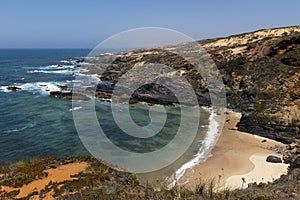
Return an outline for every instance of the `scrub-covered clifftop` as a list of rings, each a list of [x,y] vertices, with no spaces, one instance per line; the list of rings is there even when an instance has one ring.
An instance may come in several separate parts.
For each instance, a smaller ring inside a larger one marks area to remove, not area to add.
[[[242,119],[238,126],[241,130],[253,133],[277,140],[286,143],[291,143],[295,138],[299,138],[300,114],[300,26],[281,28],[269,29],[222,38],[213,39],[198,41],[201,45],[208,53],[217,66],[222,76],[223,81],[226,87],[227,107],[239,110],[243,113]],[[200,105],[210,105],[209,88],[199,72],[195,69],[191,63],[176,53],[172,53],[172,50],[177,48],[186,49],[187,55],[192,52],[188,43],[161,48],[136,50],[114,55],[113,61],[109,63],[102,75],[101,80],[111,84],[109,87],[105,84],[98,85],[96,89],[96,96],[105,98],[110,97],[114,86],[125,73],[131,69],[137,69],[142,65],[149,63],[163,64],[175,69],[178,73],[169,73],[168,76],[171,80],[176,76],[182,76],[186,78],[193,88],[197,96]],[[155,84],[147,84],[135,91],[131,97],[131,103],[138,101],[142,101],[150,103],[169,104],[177,103],[176,96],[169,90],[165,87]],[[128,82],[134,82],[139,80],[141,71],[135,70],[136,74],[132,73],[127,79]],[[97,67],[102,67],[97,64],[92,71],[86,73],[93,73],[97,71]],[[199,55],[200,61],[206,54],[199,51]],[[190,96],[187,92],[185,103],[189,103]]]

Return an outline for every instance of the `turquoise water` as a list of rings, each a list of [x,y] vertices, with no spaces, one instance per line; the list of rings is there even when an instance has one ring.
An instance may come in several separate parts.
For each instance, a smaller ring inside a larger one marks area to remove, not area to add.
[[[55,156],[63,158],[68,156],[79,155],[90,155],[81,142],[78,135],[73,121],[71,101],[49,97],[49,92],[58,89],[56,85],[65,85],[72,86],[72,81],[79,69],[74,67],[74,63],[66,61],[69,59],[83,57],[90,53],[88,49],[58,49],[37,50],[0,50],[0,153],[0,161],[5,163],[18,161],[22,159],[47,156]],[[167,113],[167,121],[164,127],[159,134],[150,139],[137,139],[125,134],[115,123],[111,113],[110,103],[96,101],[96,110],[99,123],[109,139],[116,145],[128,150],[141,153],[153,151],[160,148],[169,143],[177,132],[178,127],[180,123],[180,107],[166,107]],[[146,174],[144,177],[155,179],[164,177],[173,173],[183,164],[191,159],[198,151],[207,129],[209,113],[202,111],[199,126],[199,133],[188,151],[172,165],[155,173]],[[140,126],[144,126],[150,123],[149,112],[149,107],[145,104],[135,104],[130,106],[131,115],[134,121]],[[7,90],[7,86],[16,86],[23,89],[17,92],[12,92]]]

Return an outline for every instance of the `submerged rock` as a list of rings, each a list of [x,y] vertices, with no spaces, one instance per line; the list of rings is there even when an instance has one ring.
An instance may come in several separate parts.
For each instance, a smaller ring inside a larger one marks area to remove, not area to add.
[[[56,85],[62,90],[68,90],[68,86],[62,85]]]

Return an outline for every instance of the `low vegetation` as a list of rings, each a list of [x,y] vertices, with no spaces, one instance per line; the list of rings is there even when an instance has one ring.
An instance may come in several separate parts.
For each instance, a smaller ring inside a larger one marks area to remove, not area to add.
[[[273,183],[268,184],[262,183],[256,184],[252,184],[248,187],[244,184],[240,186],[247,189],[232,190],[219,181],[223,178],[220,175],[219,180],[214,179],[210,180],[200,180],[193,190],[181,185],[175,185],[171,190],[161,185],[158,190],[156,185],[141,185],[134,174],[118,171],[111,168],[94,158],[86,156],[68,158],[63,160],[53,157],[28,160],[23,161],[16,164],[6,165],[1,165],[1,173],[4,173],[4,176],[0,178],[0,186],[17,187],[9,192],[1,191],[0,195],[0,199],[12,199],[19,194],[19,186],[29,183],[39,178],[46,176],[41,169],[46,169],[58,167],[62,165],[77,162],[85,162],[89,163],[89,167],[85,171],[74,176],[75,180],[70,180],[59,182],[50,182],[45,186],[43,190],[31,192],[25,199],[29,199],[34,196],[42,198],[49,194],[56,199],[95,200],[93,199],[174,199],[188,199],[192,200],[223,199],[280,199],[291,197],[295,197],[299,193],[300,187],[299,179],[300,177],[300,171],[296,170],[290,171],[289,175],[283,176],[278,180]],[[14,181],[7,182],[8,179],[15,180],[15,177],[25,172],[32,175]],[[38,177],[32,178],[33,174]],[[36,163],[33,168],[32,163]]]

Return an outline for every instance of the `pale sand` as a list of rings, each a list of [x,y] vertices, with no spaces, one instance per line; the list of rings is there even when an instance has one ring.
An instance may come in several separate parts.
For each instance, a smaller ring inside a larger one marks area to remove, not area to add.
[[[262,30],[252,33],[247,33],[242,35],[244,36],[236,35],[238,36],[233,36],[229,38],[221,38],[211,43],[204,44],[203,46],[204,48],[215,47],[220,47],[225,46],[227,47],[239,45],[245,45],[249,42],[250,38],[253,42],[256,41],[260,40],[266,37],[266,36],[271,37],[276,37],[283,36],[281,35],[285,32],[289,34],[292,32],[296,32],[296,31],[300,32],[300,26],[296,26],[298,27],[291,27],[275,29],[270,29]]]
[[[234,188],[242,187],[240,186],[242,185],[246,186],[248,182],[249,183],[258,182],[256,183],[262,182],[266,183],[269,181],[271,182],[280,177],[280,175],[285,174],[287,171],[287,164],[283,164],[271,163],[265,162],[266,158],[269,154],[255,154],[250,157],[250,161],[255,164],[255,168],[246,174],[240,175],[236,175],[229,177],[226,181],[227,184]],[[242,179],[242,178],[244,178],[244,185]]]
[[[36,191],[40,192],[50,181],[55,182],[61,182],[67,180],[72,180],[77,179],[70,176],[75,175],[83,171],[88,167],[88,163],[84,162],[80,162],[78,163],[72,163],[60,166],[54,169],[49,169],[44,171],[49,174],[48,175],[47,177],[42,179],[36,180],[32,182],[27,185],[25,185],[20,188],[16,188],[6,187],[2,186],[1,189],[2,190],[9,192],[15,190],[20,190],[20,193],[15,197],[18,198],[23,198],[27,196],[31,193],[35,191]],[[42,198],[45,199],[53,199],[51,195],[47,195],[46,198]]]
[[[185,175],[179,180],[179,183],[187,183],[188,188],[194,188],[200,180],[210,180],[214,177],[218,187],[222,188],[227,187],[235,188],[244,186],[242,179],[244,177],[247,183],[254,182],[271,181],[275,178],[277,178],[281,175],[287,173],[287,169],[288,165],[282,163],[276,164],[266,162],[266,157],[269,155],[275,155],[280,156],[270,149],[271,147],[278,146],[284,147],[285,145],[279,142],[254,135],[242,132],[236,130],[236,124],[240,121],[241,113],[230,112],[226,117],[228,122],[225,122],[222,133],[212,151],[212,156],[208,158],[205,162],[201,163],[186,171]],[[263,139],[266,139],[266,142],[262,143]]]

